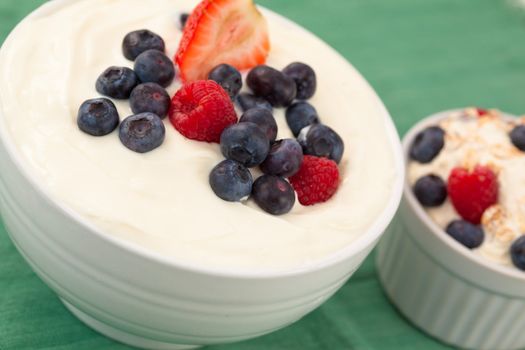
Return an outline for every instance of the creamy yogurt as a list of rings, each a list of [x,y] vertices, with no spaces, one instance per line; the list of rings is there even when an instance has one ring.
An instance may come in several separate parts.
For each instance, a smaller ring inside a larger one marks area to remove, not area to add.
[[[240,270],[271,270],[297,268],[316,261],[345,247],[366,231],[387,205],[397,173],[388,126],[382,107],[372,90],[353,68],[318,39],[277,16],[266,12],[272,44],[268,64],[279,69],[293,61],[303,61],[315,68],[318,78],[318,90],[311,102],[317,109],[323,122],[335,129],[344,139],[346,152],[340,166],[342,182],[337,195],[326,204],[304,207],[297,202],[290,214],[277,217],[265,213],[250,201],[243,203],[229,203],[216,198],[208,184],[209,171],[222,160],[218,145],[187,140],[166,121],[166,140],[161,147],[147,154],[136,154],[121,145],[117,133],[98,138],[81,133],[76,124],[77,109],[84,100],[98,96],[94,88],[96,78],[107,67],[113,65],[133,66],[121,53],[121,41],[128,32],[138,29],[150,29],[165,38],[168,56],[174,55],[182,34],[177,28],[178,13],[192,9],[197,3],[192,0],[72,0],[63,2],[63,6],[26,19],[11,34],[0,52],[0,98],[3,127],[35,178],[49,195],[77,212],[104,232],[190,264]],[[292,136],[285,122],[283,110],[276,109],[275,114],[279,127],[279,138]],[[122,119],[131,114],[127,101],[115,101]],[[172,95],[181,84],[176,80],[168,89]]]
[[[412,160],[408,167],[408,180],[412,187],[420,177],[431,174],[439,175],[446,182],[453,168],[460,166],[467,167],[472,167],[477,164],[489,166],[497,172],[499,187],[499,199],[498,204],[488,209],[483,215],[481,224],[485,234],[484,244],[472,251],[494,262],[505,265],[512,265],[509,252],[511,244],[525,232],[525,154],[517,149],[512,143],[509,136],[510,131],[518,124],[525,120],[512,120],[502,116],[498,111],[491,111],[487,116],[479,117],[474,109],[453,113],[442,120],[439,125],[445,132],[445,144],[443,149],[431,162],[424,164]],[[431,218],[441,227],[445,229],[451,221],[460,218],[448,197],[444,204],[438,207],[425,209]]]

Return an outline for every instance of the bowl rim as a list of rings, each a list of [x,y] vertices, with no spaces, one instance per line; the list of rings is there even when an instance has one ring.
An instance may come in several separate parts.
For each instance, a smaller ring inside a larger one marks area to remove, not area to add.
[[[273,19],[294,27],[318,41],[336,56],[357,74],[376,101],[379,115],[383,118],[396,171],[389,199],[371,225],[354,240],[342,248],[312,263],[303,264],[297,267],[282,269],[261,269],[251,272],[244,270],[237,270],[230,268],[217,268],[189,263],[159,253],[113,235],[106,233],[74,210],[52,196],[44,187],[39,184],[30,167],[15,146],[7,127],[3,113],[2,101],[0,99],[0,140],[11,162],[32,188],[47,204],[97,237],[110,244],[148,260],[168,267],[200,274],[210,275],[228,278],[261,279],[281,278],[301,275],[325,269],[338,264],[360,253],[379,239],[389,225],[398,209],[402,196],[405,173],[404,159],[399,135],[390,114],[376,92],[370,84],[354,66],[336,50],[307,29],[277,13],[262,6],[257,6],[266,14],[271,15]],[[0,52],[22,23],[29,19],[44,15],[48,12],[72,2],[85,0],[56,0],[51,2],[47,2],[38,7],[20,21],[10,33],[0,48]]]
[[[498,264],[477,254],[457,242],[432,220],[417,200],[413,192],[407,176],[405,176],[403,194],[411,210],[424,225],[452,251],[485,269],[491,272],[496,273],[525,282],[525,271],[521,271],[514,267]],[[410,163],[409,150],[414,139],[418,133],[427,127],[436,125],[440,121],[445,119],[452,114],[464,111],[469,108],[455,108],[432,114],[424,118],[412,126],[403,137],[402,144],[405,158],[406,172]],[[501,112],[504,119],[517,120],[518,117],[509,113]]]

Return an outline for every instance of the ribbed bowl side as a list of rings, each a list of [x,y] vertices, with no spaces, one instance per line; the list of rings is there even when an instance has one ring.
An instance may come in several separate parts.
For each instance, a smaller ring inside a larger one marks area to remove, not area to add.
[[[525,300],[506,296],[479,287],[459,277],[428,255],[425,251],[407,232],[408,228],[403,221],[403,217],[398,215],[390,230],[379,244],[377,262],[381,282],[385,291],[391,300],[408,319],[424,331],[446,343],[463,348],[473,349],[502,350],[521,349],[525,348]]]

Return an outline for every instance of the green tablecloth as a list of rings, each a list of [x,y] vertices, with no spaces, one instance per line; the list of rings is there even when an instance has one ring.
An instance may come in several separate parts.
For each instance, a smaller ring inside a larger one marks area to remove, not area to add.
[[[514,113],[525,113],[525,9],[519,9],[509,0],[300,0],[262,0],[258,2],[307,27],[337,49],[359,69],[377,90],[391,112],[401,134],[413,123],[428,114],[447,108],[472,105],[495,107]],[[266,337],[238,344],[209,348],[238,350],[277,349],[442,349],[446,348],[417,330],[404,320],[387,301],[380,288],[371,256],[340,292],[323,306],[296,324]],[[67,312],[54,294],[35,276],[10,242],[4,229],[0,227],[0,349],[123,349],[128,348],[109,340],[86,327]],[[45,0],[0,0],[0,43],[20,19]]]

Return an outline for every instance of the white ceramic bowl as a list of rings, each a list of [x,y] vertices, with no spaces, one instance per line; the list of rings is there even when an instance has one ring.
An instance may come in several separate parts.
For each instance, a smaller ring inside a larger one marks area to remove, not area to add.
[[[387,294],[392,301],[407,318],[424,331],[446,343],[463,348],[476,349],[505,350],[525,348],[525,273],[514,268],[497,265],[475,254],[455,241],[431,220],[415,197],[410,186],[406,180],[401,206],[388,234],[381,241],[378,248],[377,263],[380,279]],[[439,120],[449,115],[453,111],[446,111],[427,118],[415,125],[402,140],[407,162],[409,148],[416,135],[426,127],[437,124]]]
[[[22,160],[7,131],[4,116],[0,115],[0,207],[4,222],[15,245],[37,274],[53,289],[76,316],[96,330],[112,338],[134,346],[153,349],[167,349],[190,348],[195,346],[239,341],[274,331],[296,321],[321,304],[339,289],[359,266],[375,245],[394,215],[401,197],[403,180],[403,159],[399,139],[389,114],[377,96],[377,109],[383,116],[399,176],[392,185],[392,194],[384,210],[366,232],[350,245],[313,266],[289,271],[253,274],[195,267],[171,260],[101,232],[78,214],[51,198],[32,176],[31,171]],[[56,0],[35,11],[32,16],[49,11],[69,0]],[[362,83],[376,96],[363,79]]]

